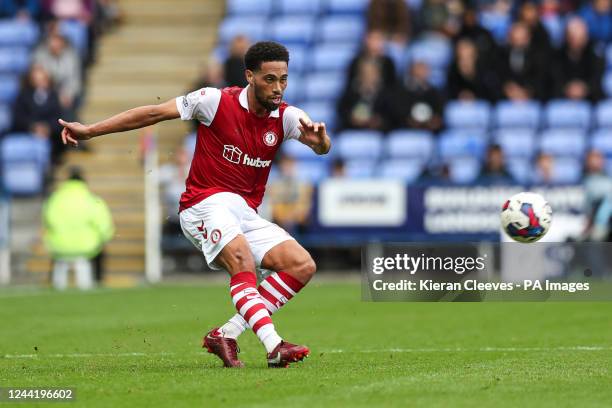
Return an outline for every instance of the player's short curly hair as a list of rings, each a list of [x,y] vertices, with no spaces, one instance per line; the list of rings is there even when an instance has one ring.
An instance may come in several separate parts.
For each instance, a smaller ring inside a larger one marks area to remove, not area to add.
[[[289,61],[289,53],[285,46],[278,43],[270,41],[261,41],[263,42],[258,42],[252,45],[245,54],[244,61],[246,69],[253,71],[258,70],[263,62],[280,61],[285,61],[288,65]]]

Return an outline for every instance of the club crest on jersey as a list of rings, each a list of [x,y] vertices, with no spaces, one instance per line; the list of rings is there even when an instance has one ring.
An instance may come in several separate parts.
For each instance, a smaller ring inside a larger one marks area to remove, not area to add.
[[[277,144],[278,138],[276,134],[272,131],[268,131],[263,135],[263,139],[264,143],[268,146],[273,146]]]

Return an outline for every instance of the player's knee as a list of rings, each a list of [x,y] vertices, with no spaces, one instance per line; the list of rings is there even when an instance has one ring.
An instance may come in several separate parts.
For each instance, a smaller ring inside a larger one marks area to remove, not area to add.
[[[299,277],[298,279],[304,283],[308,282],[316,272],[316,265],[314,261],[310,255],[307,255],[296,260],[293,270],[295,275]]]

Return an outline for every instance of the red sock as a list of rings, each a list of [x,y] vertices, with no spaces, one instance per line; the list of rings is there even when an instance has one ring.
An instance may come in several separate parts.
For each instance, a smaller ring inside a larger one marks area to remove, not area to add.
[[[274,313],[294,296],[303,288],[304,284],[285,272],[280,271],[271,274],[259,285],[258,290],[270,315]]]

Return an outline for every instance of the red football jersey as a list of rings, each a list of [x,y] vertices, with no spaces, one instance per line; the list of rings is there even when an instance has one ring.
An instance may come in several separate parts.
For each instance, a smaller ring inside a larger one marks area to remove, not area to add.
[[[243,197],[249,206],[256,210],[261,203],[273,160],[284,139],[299,138],[299,117],[305,115],[302,111],[283,102],[277,110],[270,112],[269,117],[259,117],[248,110],[247,88],[232,87],[220,90],[215,88],[204,88],[176,99],[177,107],[183,120],[199,119],[195,151],[186,183],[186,190],[181,197],[179,211],[186,209],[219,192],[233,192]]]

